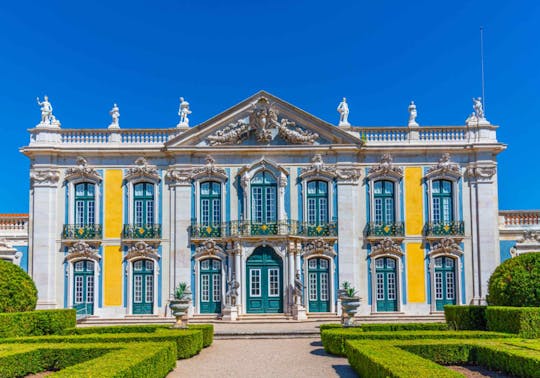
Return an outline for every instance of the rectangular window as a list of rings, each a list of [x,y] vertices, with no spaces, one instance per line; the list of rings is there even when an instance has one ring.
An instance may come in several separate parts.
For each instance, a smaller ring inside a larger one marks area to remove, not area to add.
[[[391,269],[395,269],[396,261],[392,258],[387,258],[386,260],[387,268]]]
[[[80,276],[75,276],[75,303],[78,304],[83,303],[83,276],[78,275]]]
[[[451,211],[451,199],[447,197],[446,197],[442,199],[442,203],[443,207],[442,209],[443,213],[443,222],[449,222],[452,220]]]
[[[443,263],[442,265],[442,257],[439,257],[435,259],[435,267],[442,267]]]
[[[394,221],[394,203],[393,198],[385,198],[385,223],[393,223]]]
[[[154,201],[152,200],[148,200],[146,203],[146,224],[149,225],[153,225],[154,223]]]
[[[221,275],[219,274],[215,274],[212,276],[213,290],[212,292],[213,296],[213,301],[216,302],[220,302],[221,300]]]
[[[153,262],[148,260],[146,260],[145,263],[145,269],[150,271],[153,270]]]
[[[317,274],[315,273],[309,273],[308,278],[309,276],[309,300],[312,301],[317,301],[318,297],[317,292]]]
[[[328,223],[328,212],[327,199],[325,198],[320,198],[319,201],[319,223],[324,224]]]
[[[142,276],[140,275],[135,275],[134,278],[134,302],[137,303],[142,303]]]
[[[209,200],[205,199],[204,198],[201,202],[201,210],[202,220],[202,224],[207,225],[208,225],[210,221],[209,206]]]
[[[383,300],[385,299],[384,288],[384,274],[382,273],[378,273],[376,274],[377,290],[377,300]]]
[[[219,271],[220,269],[220,265],[221,265],[220,261],[216,260],[212,260],[212,269],[216,271]]]
[[[378,258],[380,259],[376,259],[375,262],[376,268],[384,268],[384,258]]]
[[[316,200],[313,198],[309,198],[308,201],[308,223],[311,224],[315,224],[316,222]]]
[[[276,192],[275,187],[266,187],[266,221],[267,223],[271,223],[276,221]]]
[[[75,271],[84,271],[84,261],[80,261],[80,262],[75,263]]]
[[[253,297],[260,297],[261,295],[261,270],[259,269],[251,269],[250,272],[250,295]]]
[[[395,274],[393,273],[387,273],[387,277],[388,283],[387,281],[388,287],[388,300],[395,300],[396,298],[396,287]]]
[[[446,296],[448,300],[453,300],[455,297],[455,287],[454,276],[454,272],[446,272]]]
[[[221,205],[220,200],[214,200],[212,201],[213,209],[213,217],[212,221],[214,225],[219,225],[221,222]]]
[[[143,261],[141,260],[137,260],[139,261],[135,261],[133,265],[134,265],[134,270],[137,271],[141,271],[143,268]]]
[[[324,259],[320,259],[319,262],[320,260],[320,268],[323,269],[328,269],[328,260]]]
[[[145,277],[146,281],[145,284],[146,282],[145,302],[148,303],[152,303],[153,301],[153,289],[154,291],[153,282],[153,275],[146,275]]]
[[[201,270],[208,270],[210,266],[210,260],[208,259],[201,261]]]
[[[382,199],[380,198],[376,198],[375,201],[375,223],[378,224],[382,224],[383,222],[382,203]]]
[[[204,302],[209,302],[210,298],[209,292],[210,288],[210,282],[209,284],[210,275],[208,274],[205,274],[201,275],[201,301]]]
[[[328,273],[321,273],[320,276],[320,297],[321,301],[328,301],[329,297],[328,293],[329,291]],[[321,262],[323,261],[325,260],[321,260]]]
[[[144,221],[143,216],[143,202],[139,200],[136,200],[135,203],[135,224],[139,226],[143,225]]]
[[[317,259],[313,258],[314,259],[309,259],[308,261],[308,265],[309,269],[317,269]]]
[[[436,197],[434,197],[433,200],[433,223],[439,223],[441,222],[440,205],[440,198]]]
[[[88,217],[87,224],[95,224],[95,205],[94,201],[89,201],[87,202],[88,210]]]
[[[89,274],[86,278],[86,303],[93,303],[94,301],[94,276]]]
[[[253,215],[252,213],[253,220],[257,223],[261,223],[263,222],[262,207],[262,188],[258,187],[254,187],[252,190],[252,209]]]
[[[77,225],[85,225],[84,203],[84,201],[79,201],[81,200],[77,201],[76,202],[76,214],[75,216]]]
[[[442,272],[436,272],[435,275],[435,296],[436,300],[441,300],[443,299],[442,282]]]
[[[279,296],[279,269],[268,269],[269,280],[268,283],[268,293],[269,297],[275,297]]]

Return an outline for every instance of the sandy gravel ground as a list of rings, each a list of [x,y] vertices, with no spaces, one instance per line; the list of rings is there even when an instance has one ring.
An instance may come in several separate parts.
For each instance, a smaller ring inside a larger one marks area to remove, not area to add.
[[[357,376],[348,363],[346,358],[332,356],[325,353],[319,338],[297,338],[295,339],[241,339],[215,340],[212,346],[202,350],[200,354],[190,359],[178,361],[176,369],[168,375],[169,378],[178,377],[247,377],[254,378],[277,377],[337,377],[348,378]]]

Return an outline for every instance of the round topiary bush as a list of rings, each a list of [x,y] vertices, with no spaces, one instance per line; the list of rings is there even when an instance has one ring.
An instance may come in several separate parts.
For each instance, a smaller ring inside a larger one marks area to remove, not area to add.
[[[5,312],[18,312],[31,311],[35,309],[37,301],[37,289],[32,279],[24,270],[10,262],[5,261],[0,259],[0,313]]]
[[[489,283],[487,301],[489,305],[498,306],[533,307],[540,307],[540,253],[526,253],[519,256],[507,260],[498,266],[490,278]]]

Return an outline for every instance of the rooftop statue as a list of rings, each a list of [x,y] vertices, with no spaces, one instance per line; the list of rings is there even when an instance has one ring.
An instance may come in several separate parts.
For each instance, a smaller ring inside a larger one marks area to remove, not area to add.
[[[44,96],[44,100],[40,101],[39,97],[37,97],[37,103],[40,107],[41,113],[41,123],[37,126],[46,127],[60,127],[60,123],[52,113],[53,109],[51,104],[48,99],[48,96]]]
[[[119,116],[120,118],[119,108],[116,103],[115,103],[113,107],[109,112],[112,118],[112,122],[109,126],[109,129],[118,129],[119,127]]]
[[[180,102],[178,115],[180,116],[180,121],[178,125],[176,126],[181,127],[189,127],[189,120],[188,115],[189,115],[193,112],[189,109],[190,105],[183,97],[180,97]]]
[[[408,108],[409,113],[409,117],[408,126],[419,126],[417,122],[416,121],[417,113],[417,109],[415,104],[412,100]]]
[[[473,98],[473,108],[475,113],[479,120],[485,120],[485,116],[483,107],[482,98],[480,97],[476,98]]]
[[[340,115],[339,126],[350,126],[350,123],[348,122],[349,108],[345,98],[344,96],[342,102],[338,105],[337,110]]]

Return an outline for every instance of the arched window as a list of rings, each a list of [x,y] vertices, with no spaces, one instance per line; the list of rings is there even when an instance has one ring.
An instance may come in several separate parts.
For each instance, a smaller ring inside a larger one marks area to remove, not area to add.
[[[452,181],[441,179],[432,181],[432,207],[433,223],[446,223],[454,221],[453,206],[453,196]]]
[[[390,224],[395,222],[395,209],[394,188],[394,184],[392,181],[384,180],[380,180],[374,182],[374,220],[376,224]]]
[[[328,213],[328,184],[324,181],[317,180],[308,182],[307,187],[307,220],[310,225],[324,225],[328,223],[329,214]]]
[[[95,222],[95,185],[91,183],[84,182],[75,185],[75,224],[79,226],[86,225],[93,225]]]
[[[277,183],[275,177],[266,171],[262,171],[253,177],[251,184],[252,221],[252,222],[261,224],[274,223],[277,221]]]
[[[145,182],[134,184],[134,222],[136,226],[150,225],[154,224],[154,184]]]
[[[217,182],[210,181],[201,183],[200,190],[200,204],[201,224],[205,226],[210,225],[219,225],[221,222],[221,184]]]

